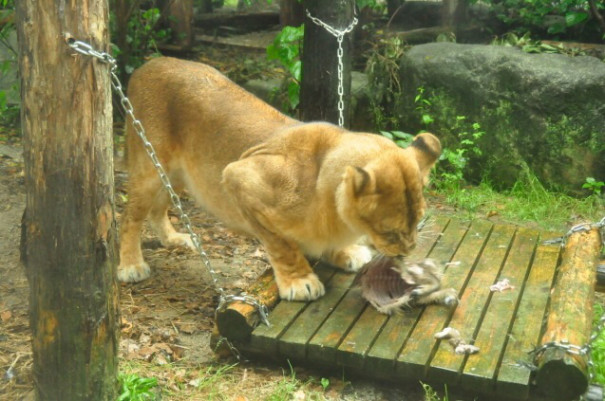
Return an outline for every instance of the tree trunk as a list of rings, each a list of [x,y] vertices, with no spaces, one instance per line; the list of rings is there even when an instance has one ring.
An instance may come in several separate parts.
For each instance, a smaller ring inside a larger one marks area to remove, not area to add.
[[[16,5],[19,46],[22,102],[21,115],[25,166],[26,208],[23,218],[21,251],[30,287],[30,321],[34,362],[33,371],[37,400],[115,400],[117,387],[118,309],[118,295],[115,277],[116,260],[115,245],[116,238],[113,195],[112,118],[109,66],[88,56],[74,54],[62,37],[66,33],[91,44],[95,49],[107,51],[109,43],[107,1],[83,0],[67,4],[62,0],[18,0]]]
[[[337,56],[338,46],[337,38],[315,23],[307,17],[305,21],[305,33],[303,45],[302,68],[301,103],[302,119],[306,121],[319,120],[337,123],[339,119],[338,70],[339,61]],[[307,10],[315,17],[337,30],[344,30],[352,23],[354,15],[354,0],[336,0],[332,2],[316,0],[308,0],[304,3]],[[344,35],[343,46],[343,76],[344,126],[348,126],[351,82],[351,66],[352,32]]]
[[[181,50],[190,50],[193,44],[193,0],[164,0],[162,3],[162,18],[165,18],[172,32],[172,42],[181,48]]]
[[[297,27],[304,23],[304,14],[305,16],[303,5],[297,0],[280,0],[280,24],[282,27],[289,26]]]

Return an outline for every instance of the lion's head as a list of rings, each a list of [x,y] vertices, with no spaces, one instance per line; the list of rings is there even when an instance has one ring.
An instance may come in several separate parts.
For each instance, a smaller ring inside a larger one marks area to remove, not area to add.
[[[344,174],[339,195],[339,214],[352,227],[369,238],[378,251],[388,256],[408,255],[416,247],[417,233],[417,226],[425,211],[426,205],[423,195],[423,187],[428,181],[428,174],[442,151],[439,140],[431,134],[425,133],[416,137],[411,146],[405,149],[394,148],[385,152],[378,158],[364,166],[348,166]]]

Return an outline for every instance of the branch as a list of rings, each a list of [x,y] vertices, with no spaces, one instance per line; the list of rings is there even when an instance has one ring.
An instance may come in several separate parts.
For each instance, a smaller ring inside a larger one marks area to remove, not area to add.
[[[594,0],[588,0],[589,6],[590,4],[590,9],[593,16],[597,21],[600,27],[601,31],[605,34],[605,20],[599,11]]]

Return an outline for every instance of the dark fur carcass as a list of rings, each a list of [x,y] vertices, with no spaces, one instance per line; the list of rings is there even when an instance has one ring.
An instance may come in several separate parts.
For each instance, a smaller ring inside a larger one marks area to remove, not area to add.
[[[404,262],[402,259],[383,256],[377,256],[361,268],[353,284],[361,287],[362,297],[366,300],[380,312],[389,315],[403,307],[429,304],[433,303],[451,306],[457,305],[458,301],[456,290],[450,288],[441,290],[441,281],[442,273],[434,261],[428,259],[415,263]]]

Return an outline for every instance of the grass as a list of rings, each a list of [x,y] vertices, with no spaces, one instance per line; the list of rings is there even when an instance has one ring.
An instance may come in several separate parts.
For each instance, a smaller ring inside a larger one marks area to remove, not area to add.
[[[154,400],[158,398],[157,393],[153,390],[157,385],[158,383],[156,378],[142,378],[134,374],[122,374],[119,378],[121,389],[120,396],[118,397],[118,401],[135,401]]]
[[[592,345],[592,350],[591,354],[594,366],[593,367],[593,382],[602,385],[600,386],[605,386],[605,330],[601,329],[594,341]],[[599,321],[605,312],[605,308],[602,304],[596,303],[594,310],[594,320],[593,327],[599,327]]]
[[[571,225],[583,222],[597,222],[605,216],[605,201],[601,196],[594,194],[585,198],[576,198],[560,193],[547,190],[536,177],[528,174],[507,192],[498,192],[492,189],[490,185],[486,183],[473,187],[466,187],[458,185],[443,186],[435,192],[446,205],[455,209],[456,213],[469,218],[478,216],[487,217],[496,217],[506,222],[523,225],[530,225],[539,227],[546,230],[564,233]]]
[[[128,387],[124,386],[119,401],[135,401],[167,399],[176,401],[195,400],[248,400],[279,401],[293,399],[301,399],[317,401],[332,399],[325,396],[326,390],[330,384],[329,380],[325,378],[318,379],[311,377],[307,379],[298,378],[295,370],[291,365],[288,373],[284,370],[281,377],[262,369],[255,371],[253,367],[247,368],[233,364],[214,363],[201,365],[194,367],[184,364],[172,363],[159,366],[136,360],[122,360],[120,364],[120,378],[128,378],[128,383],[135,383]],[[144,395],[141,383],[157,383],[157,388],[150,387]],[[127,390],[129,395],[125,396]],[[144,378],[151,376],[151,379]]]

